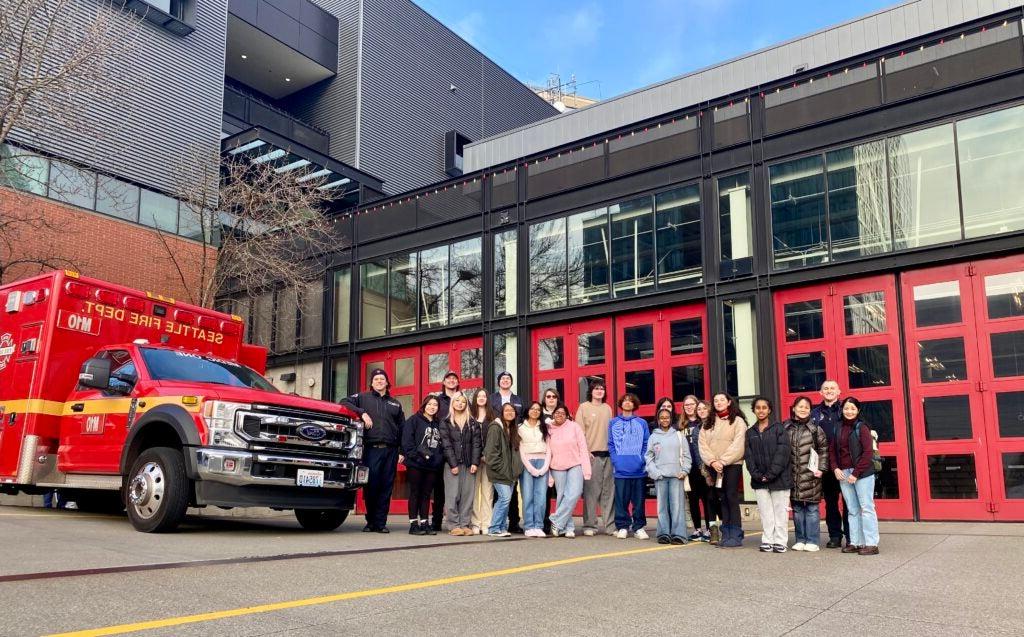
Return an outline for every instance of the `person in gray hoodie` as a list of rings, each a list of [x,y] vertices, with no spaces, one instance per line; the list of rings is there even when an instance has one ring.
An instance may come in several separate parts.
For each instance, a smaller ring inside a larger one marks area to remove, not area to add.
[[[673,427],[673,413],[667,409],[661,409],[656,416],[657,427],[650,436],[645,455],[645,466],[648,477],[655,482],[658,512],[658,519],[656,533],[658,544],[684,544],[688,543],[687,516],[684,495],[684,486],[692,465],[689,445],[682,432]]]

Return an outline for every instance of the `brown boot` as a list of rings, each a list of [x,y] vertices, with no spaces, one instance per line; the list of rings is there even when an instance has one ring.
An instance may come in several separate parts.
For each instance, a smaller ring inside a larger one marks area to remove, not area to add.
[[[859,549],[859,555],[879,555],[879,550],[877,546],[865,546]]]
[[[715,525],[710,527],[710,537],[709,544],[714,545],[718,545],[721,538],[720,529],[719,525]]]
[[[859,546],[848,544],[840,551],[845,554],[859,553],[863,547]]]

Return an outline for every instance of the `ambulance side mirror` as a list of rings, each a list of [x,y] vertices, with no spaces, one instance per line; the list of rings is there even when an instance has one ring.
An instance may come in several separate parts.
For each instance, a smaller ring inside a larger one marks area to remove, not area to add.
[[[110,359],[104,358],[89,358],[82,365],[79,376],[79,384],[85,387],[102,390],[108,389],[109,384],[111,367],[111,363]]]

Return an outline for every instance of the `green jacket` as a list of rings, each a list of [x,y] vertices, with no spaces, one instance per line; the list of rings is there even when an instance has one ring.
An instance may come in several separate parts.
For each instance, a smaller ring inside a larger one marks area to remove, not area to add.
[[[493,483],[508,485],[515,484],[523,470],[523,465],[518,451],[512,449],[509,437],[500,421],[496,420],[489,424],[486,430],[484,448],[484,457],[488,476]]]

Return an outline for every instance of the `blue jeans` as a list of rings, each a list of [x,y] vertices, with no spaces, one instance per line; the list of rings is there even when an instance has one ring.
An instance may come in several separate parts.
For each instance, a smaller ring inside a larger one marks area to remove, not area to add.
[[[813,544],[817,545],[820,541],[820,511],[818,502],[804,502],[792,500],[793,516],[795,529],[796,543]]]
[[[524,469],[520,479],[520,492],[523,502],[523,526],[525,530],[541,529],[543,525],[543,518],[547,511],[547,489],[548,473],[535,477]],[[537,469],[541,468],[544,463],[544,459],[529,459],[530,464]]]
[[[584,483],[582,468],[579,464],[567,470],[551,470],[554,479],[557,494],[555,511],[550,517],[553,531],[560,532],[574,531],[573,512],[582,494]]]
[[[615,478],[615,524],[617,530],[625,529],[633,531],[646,527],[644,478]],[[629,511],[632,504],[632,512]]]
[[[849,543],[858,546],[877,546],[879,541],[879,531],[874,499],[875,475],[859,478],[853,485],[845,481],[839,482],[849,515],[850,532]],[[843,470],[844,477],[848,477],[852,473],[852,469]]]
[[[508,512],[513,489],[512,485],[493,483],[493,488],[498,498],[494,505],[491,520],[491,525],[487,531],[491,534],[495,534],[507,531],[508,527]]]
[[[675,477],[661,478],[655,481],[658,512],[658,518],[656,536],[687,537],[686,510],[683,495],[683,482]]]

